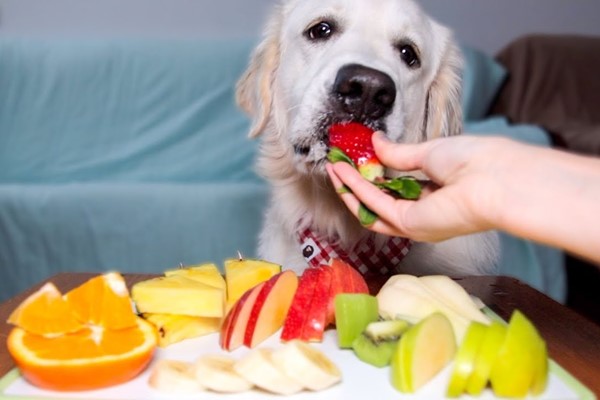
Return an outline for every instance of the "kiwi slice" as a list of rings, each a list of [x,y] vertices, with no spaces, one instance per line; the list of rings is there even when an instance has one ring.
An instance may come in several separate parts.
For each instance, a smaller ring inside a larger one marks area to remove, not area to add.
[[[369,323],[363,332],[352,342],[352,347],[357,357],[362,361],[377,367],[384,367],[390,364],[392,355],[400,337],[409,328],[409,323],[403,320],[386,320],[382,321],[377,321]]]

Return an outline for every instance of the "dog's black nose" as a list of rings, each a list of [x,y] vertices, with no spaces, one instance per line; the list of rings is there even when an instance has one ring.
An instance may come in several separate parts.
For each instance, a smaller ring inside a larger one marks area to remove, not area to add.
[[[390,112],[396,97],[396,88],[394,83],[390,76],[380,71],[364,66],[356,64],[344,65],[338,72],[333,87],[333,95],[336,100],[336,105],[342,113],[349,114],[354,118],[361,119],[367,118],[372,119],[380,118],[386,115]]]

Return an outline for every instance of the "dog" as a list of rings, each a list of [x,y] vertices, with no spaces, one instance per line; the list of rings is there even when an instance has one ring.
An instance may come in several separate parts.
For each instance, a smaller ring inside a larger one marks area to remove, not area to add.
[[[247,69],[237,83],[236,102],[251,118],[249,138],[261,137],[257,168],[271,185],[272,191],[259,238],[258,256],[300,273],[310,265],[326,264],[330,258],[340,258],[352,264],[365,276],[387,276],[395,273],[465,275],[489,274],[494,272],[497,264],[499,241],[496,233],[473,234],[437,243],[417,243],[401,238],[388,238],[371,232],[362,226],[343,204],[328,178],[325,168],[329,146],[328,129],[334,123],[359,122],[375,130],[383,130],[390,140],[400,142],[418,142],[442,136],[456,135],[462,133],[461,86],[462,56],[450,30],[430,17],[412,0],[288,0],[277,5],[267,22],[262,40],[253,51]]]

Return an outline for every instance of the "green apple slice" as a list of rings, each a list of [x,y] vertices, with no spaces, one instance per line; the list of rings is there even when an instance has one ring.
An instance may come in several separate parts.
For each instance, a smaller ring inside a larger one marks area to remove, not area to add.
[[[548,355],[546,344],[540,336],[540,340],[536,355],[537,359],[536,363],[538,366],[534,374],[533,381],[531,387],[531,393],[536,396],[542,394],[545,390],[547,385],[548,379],[549,364]]]
[[[466,390],[467,383],[474,369],[474,364],[487,330],[487,325],[477,322],[472,322],[467,329],[465,336],[455,356],[446,395],[451,398],[458,397]]]
[[[473,396],[479,396],[486,386],[489,379],[492,366],[505,339],[507,329],[505,325],[497,321],[494,321],[487,327],[486,332],[474,362],[472,373],[468,380],[466,388],[467,393]]]
[[[534,326],[520,311],[516,310],[511,315],[504,342],[500,348],[490,374],[490,380],[494,393],[501,397],[525,397],[534,383],[534,379],[544,367],[540,349],[542,340]]]
[[[405,393],[413,393],[435,376],[449,363],[456,353],[456,341],[453,328],[449,320],[444,314],[437,312],[426,317],[410,328],[402,335],[391,360],[391,381],[394,388]]]
[[[341,348],[351,348],[354,341],[365,329],[369,323],[378,320],[379,316],[379,310],[377,298],[371,295],[362,293],[342,293],[335,296],[335,319],[338,338],[338,346]]]

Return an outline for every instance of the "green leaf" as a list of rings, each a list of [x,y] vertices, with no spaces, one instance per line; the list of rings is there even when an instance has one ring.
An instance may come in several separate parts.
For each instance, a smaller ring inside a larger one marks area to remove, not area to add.
[[[403,197],[407,199],[417,199],[419,198],[421,194],[422,188],[419,182],[413,179],[407,179],[404,183],[404,188]]]
[[[417,180],[411,177],[398,177],[375,183],[379,188],[386,189],[392,192],[402,198],[411,200],[419,198],[422,190],[421,186]]]
[[[328,153],[327,157],[329,161],[333,163],[340,162],[346,162],[353,166],[355,169],[356,167],[355,163],[351,160],[351,159],[344,151],[337,147],[331,147]]]
[[[376,214],[368,208],[363,204],[361,203],[359,207],[358,214],[358,218],[360,222],[363,226],[369,226],[376,222],[378,218],[377,214]]]

